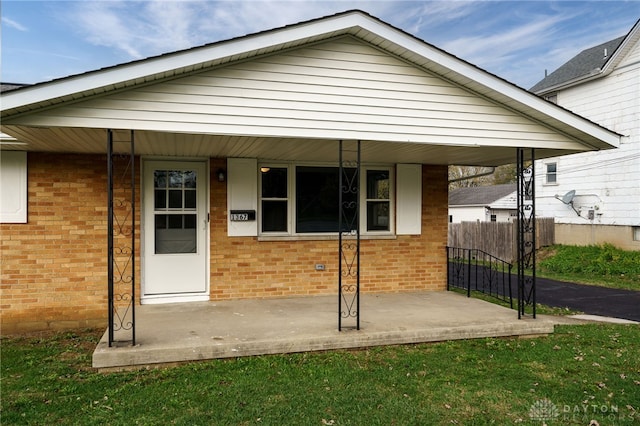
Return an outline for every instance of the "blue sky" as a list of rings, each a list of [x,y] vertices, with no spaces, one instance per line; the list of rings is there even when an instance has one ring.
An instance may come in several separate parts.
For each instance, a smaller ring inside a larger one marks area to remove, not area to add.
[[[0,78],[2,82],[23,83],[36,83],[247,34],[357,8],[363,10],[436,46],[525,88],[529,88],[543,77],[545,69],[552,71],[582,50],[626,34],[640,17],[640,2],[636,1],[356,1],[276,1],[264,0],[242,1],[174,1],[164,0],[142,1],[57,1],[1,0],[2,33]]]

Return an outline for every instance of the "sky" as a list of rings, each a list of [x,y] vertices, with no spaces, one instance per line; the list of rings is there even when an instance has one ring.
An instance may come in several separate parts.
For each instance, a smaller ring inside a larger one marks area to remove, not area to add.
[[[423,40],[524,88],[529,88],[544,77],[545,69],[551,72],[582,50],[626,34],[640,17],[640,0],[619,1],[381,1],[336,0],[330,1],[299,0],[294,1],[251,0],[199,1],[157,0],[54,1],[2,0],[0,5],[1,27],[0,81],[14,83],[37,83],[274,28],[353,9],[360,9]]]

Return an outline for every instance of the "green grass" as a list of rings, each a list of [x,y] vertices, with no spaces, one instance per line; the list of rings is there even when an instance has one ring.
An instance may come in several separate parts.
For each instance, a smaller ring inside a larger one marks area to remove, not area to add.
[[[581,314],[584,312],[564,307],[554,307],[537,303],[536,306],[536,314],[549,315],[572,315]],[[471,297],[493,303],[498,305],[517,310],[517,296],[513,298],[513,307],[509,302],[481,292],[473,290],[471,293]],[[468,291],[455,287],[453,287],[449,290],[466,296]],[[532,305],[525,305],[525,314],[531,315],[533,313],[533,309]]]
[[[640,251],[625,251],[608,244],[600,246],[570,246],[558,245],[540,250],[538,254],[537,275],[541,277],[565,281],[623,289],[640,290]]]
[[[591,324],[575,326],[559,326],[553,335],[536,339],[484,339],[378,348],[356,351],[338,351],[252,357],[185,364],[173,368],[102,374],[89,369],[91,352],[102,330],[33,337],[3,338],[2,343],[2,424],[92,424],[269,425],[295,424],[308,425],[474,425],[543,424],[530,418],[530,408],[546,399],[558,408],[558,417],[548,424],[587,425],[594,419],[602,425],[640,425],[640,328],[636,326]]]

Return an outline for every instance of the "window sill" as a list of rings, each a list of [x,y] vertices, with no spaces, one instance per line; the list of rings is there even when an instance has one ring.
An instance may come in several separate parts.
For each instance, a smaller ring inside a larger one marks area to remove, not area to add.
[[[258,236],[258,241],[262,242],[275,241],[338,241],[339,237],[337,234],[333,235],[328,235],[264,235]],[[398,238],[395,234],[362,234],[360,237],[361,240],[394,240]],[[355,238],[352,236],[342,237],[346,240]]]

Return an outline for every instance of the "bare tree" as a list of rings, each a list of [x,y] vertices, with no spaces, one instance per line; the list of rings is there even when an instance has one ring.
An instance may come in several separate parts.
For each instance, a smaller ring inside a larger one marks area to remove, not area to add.
[[[450,182],[449,189],[468,187],[487,186],[500,184],[515,183],[516,177],[515,164],[510,164],[496,167],[493,173],[488,174],[493,168],[480,166],[459,166],[453,165],[448,167],[448,177]]]

